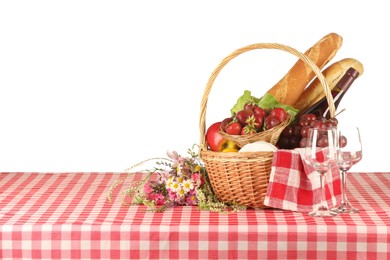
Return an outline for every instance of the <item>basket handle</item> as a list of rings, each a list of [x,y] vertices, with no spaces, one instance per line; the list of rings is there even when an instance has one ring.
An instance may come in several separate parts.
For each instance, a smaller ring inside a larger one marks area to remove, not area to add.
[[[205,88],[201,104],[199,123],[200,135],[200,146],[203,150],[207,149],[206,140],[205,141],[206,124],[205,120],[206,116],[206,111],[209,93],[216,78],[220,72],[227,64],[229,62],[236,57],[245,52],[258,49],[275,49],[280,50],[291,53],[296,56],[307,64],[313,71],[316,75],[324,89],[325,94],[327,101],[329,105],[330,113],[330,117],[333,118],[335,114],[335,107],[332,95],[328,83],[320,70],[317,65],[312,62],[307,56],[293,48],[288,46],[276,43],[256,43],[238,49],[233,52],[228,56],[223,59],[217,67],[212,73]]]

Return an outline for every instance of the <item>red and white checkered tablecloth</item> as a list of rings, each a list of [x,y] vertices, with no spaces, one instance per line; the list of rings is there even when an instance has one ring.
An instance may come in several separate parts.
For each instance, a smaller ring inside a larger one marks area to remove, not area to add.
[[[195,207],[178,207],[162,213],[146,212],[144,206],[122,206],[120,196],[116,197],[114,203],[109,203],[106,197],[111,184],[126,173],[0,173],[0,259],[247,259],[390,259],[390,173],[378,173],[353,173],[349,175],[349,192],[351,202],[361,210],[360,214],[339,216],[332,218],[313,218],[304,213],[272,209],[254,210],[225,214],[200,211]],[[135,178],[141,178],[141,173],[126,179],[125,185]],[[118,189],[124,189],[123,185]]]
[[[321,194],[320,177],[314,167],[306,163],[302,158],[301,154],[305,151],[300,148],[292,150],[286,150],[280,149],[274,153],[267,192],[265,197],[264,204],[273,208],[297,211],[300,212],[309,212],[314,210],[321,206]],[[332,208],[341,202],[341,183],[339,170],[335,164],[327,173],[324,188],[328,206]],[[321,150],[318,154],[323,156]]]

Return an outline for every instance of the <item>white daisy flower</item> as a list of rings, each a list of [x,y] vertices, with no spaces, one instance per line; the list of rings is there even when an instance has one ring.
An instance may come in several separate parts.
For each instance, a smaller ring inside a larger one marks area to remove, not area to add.
[[[194,188],[194,186],[191,180],[188,179],[188,180],[183,181],[182,186],[184,191],[187,192],[188,192]]]
[[[185,194],[186,193],[184,189],[180,188],[182,189],[179,189],[177,193],[179,197],[183,197]]]
[[[178,191],[182,189],[180,184],[177,182],[173,181],[171,186],[170,187],[172,191],[177,193]]]

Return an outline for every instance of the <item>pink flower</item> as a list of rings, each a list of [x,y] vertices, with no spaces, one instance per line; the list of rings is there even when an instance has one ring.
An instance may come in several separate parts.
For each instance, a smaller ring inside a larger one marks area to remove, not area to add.
[[[153,189],[154,188],[150,187],[150,183],[148,182],[146,182],[144,186],[144,192],[147,199],[151,193],[152,195],[153,190]]]
[[[186,201],[187,205],[192,206],[197,205],[197,200],[196,193],[195,189],[194,189],[189,192],[189,193],[186,197]]]
[[[169,200],[173,201],[177,201],[178,197],[176,193],[177,192],[175,192],[170,189],[168,189],[168,196]]]
[[[194,173],[191,175],[191,179],[195,182],[193,183],[198,183],[198,182],[200,178],[200,174],[198,173]]]
[[[170,171],[166,170],[166,171],[159,172],[159,176],[157,182],[159,183],[157,184],[162,184],[166,182],[167,182],[168,178],[169,180],[170,175]]]
[[[156,203],[156,205],[164,205],[165,203],[165,198],[162,194],[158,193],[153,193],[154,195],[154,199],[153,199]]]
[[[175,164],[180,164],[184,162],[185,162],[186,158],[182,157],[175,151],[167,151],[167,153],[168,157],[172,159]]]
[[[198,186],[202,186],[205,182],[204,176],[199,173],[195,173],[191,175],[191,178],[195,184],[196,183]]]

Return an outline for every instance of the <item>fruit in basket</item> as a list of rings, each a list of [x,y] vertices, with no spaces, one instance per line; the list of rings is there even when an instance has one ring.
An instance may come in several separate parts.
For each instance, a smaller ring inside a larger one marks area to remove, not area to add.
[[[287,118],[287,113],[283,108],[279,107],[272,109],[269,114],[272,116],[276,117],[280,122],[282,122],[286,120]]]
[[[226,139],[219,132],[219,130],[221,126],[221,122],[216,122],[209,126],[207,130],[206,135],[206,140],[209,146],[210,150],[220,152],[236,152],[240,149],[239,148],[234,142]]]
[[[240,135],[243,127],[242,126],[239,122],[233,121],[229,123],[225,128],[225,132],[230,135]]]
[[[222,150],[221,152],[227,153],[234,152],[238,152],[239,151],[239,147],[238,149],[235,145],[235,147],[228,147]]]
[[[269,115],[265,118],[264,125],[264,129],[267,130],[268,130],[280,124],[281,122],[277,117],[270,115]]]
[[[235,117],[238,121],[239,122],[243,125],[245,125],[249,124],[254,121],[254,114],[253,109],[249,108],[245,108],[241,110],[236,113]]]
[[[258,106],[254,106],[253,109],[254,114],[259,116],[263,118],[265,118],[267,115],[267,111],[264,109]]]
[[[228,117],[224,119],[221,121],[221,129],[225,131],[226,130],[226,126],[233,121],[233,117]]]
[[[268,115],[268,111],[278,107],[283,108],[293,119],[298,114],[299,110],[289,105],[282,104],[274,97],[270,93],[266,93],[259,99],[253,96],[249,90],[245,90],[242,96],[238,97],[236,104],[232,107],[230,111],[232,116],[236,115],[239,111],[245,109],[249,108],[253,109],[254,114],[259,114],[263,116],[263,118]]]
[[[224,132],[230,135],[249,135],[273,128],[280,124],[287,119],[288,115],[287,111],[283,107],[278,107],[267,110],[260,107],[255,103],[249,101],[244,104],[242,109],[237,111],[232,117],[226,118],[222,121],[221,128]]]
[[[241,135],[249,135],[257,133],[256,129],[251,125],[245,125],[242,129],[241,131]]]
[[[263,115],[259,114],[254,114],[253,118],[254,116],[253,126],[256,130],[260,131],[262,126],[263,126],[264,122],[264,118],[265,118]]]

